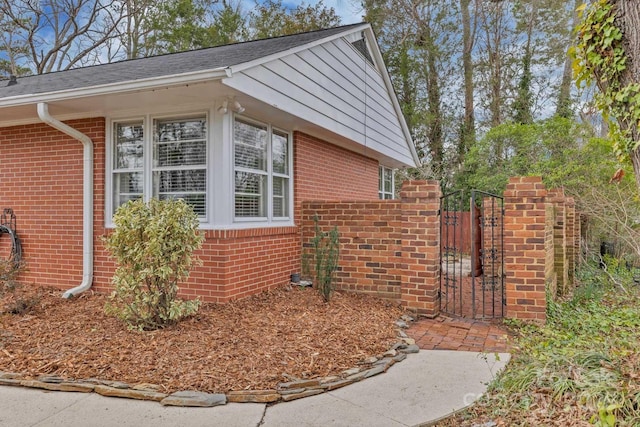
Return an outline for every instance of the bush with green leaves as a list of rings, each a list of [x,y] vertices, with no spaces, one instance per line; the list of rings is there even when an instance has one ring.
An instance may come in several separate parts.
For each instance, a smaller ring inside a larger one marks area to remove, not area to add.
[[[131,329],[146,330],[158,329],[175,323],[185,317],[195,314],[200,306],[200,300],[185,301],[177,298],[179,282],[187,279],[193,266],[201,263],[194,255],[194,251],[201,247],[205,237],[198,231],[199,221],[191,206],[182,200],[159,200],[153,199],[147,204],[141,200],[129,201],[118,209],[114,217],[115,229],[105,240],[106,247],[116,260],[118,265],[113,278],[114,290],[105,307],[107,314],[114,315],[124,321]]]
[[[314,282],[316,288],[327,303],[330,299],[334,290],[334,274],[338,267],[339,255],[339,233],[336,227],[327,232],[323,231],[319,225],[319,218],[314,215],[315,235],[310,241],[311,253],[304,251],[302,260],[303,268],[303,274],[310,275],[309,258],[313,260],[313,265],[315,278]]]
[[[512,359],[491,385],[488,393],[471,408],[467,416],[480,426],[480,416],[490,419],[500,419],[503,425],[567,425],[640,426],[640,386],[637,379],[640,372],[640,342],[637,338],[640,327],[640,288],[632,284],[625,267],[619,268],[611,258],[609,275],[595,263],[583,265],[575,274],[579,285],[571,299],[554,302],[545,326],[509,320],[514,332]],[[628,292],[622,292],[611,280],[628,284]]]

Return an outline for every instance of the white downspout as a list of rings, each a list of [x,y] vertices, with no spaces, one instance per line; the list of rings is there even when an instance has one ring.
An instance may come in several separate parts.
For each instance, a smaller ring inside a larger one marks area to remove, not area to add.
[[[77,286],[64,292],[62,297],[67,299],[72,297],[87,290],[91,287],[93,279],[93,142],[88,136],[77,130],[54,118],[48,113],[48,104],[40,101],[37,105],[37,110],[39,118],[50,126],[80,141],[83,145],[83,271],[82,282]]]

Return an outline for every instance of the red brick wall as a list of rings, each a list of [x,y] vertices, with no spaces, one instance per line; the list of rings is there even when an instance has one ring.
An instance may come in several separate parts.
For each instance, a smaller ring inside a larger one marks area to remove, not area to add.
[[[337,226],[340,234],[340,258],[339,269],[336,274],[336,289],[365,293],[399,302],[401,296],[402,246],[402,219],[400,202],[392,200],[380,200],[368,202],[303,202],[302,237],[306,251],[310,248],[310,242],[315,234],[314,215],[319,217],[318,225],[326,232]]]
[[[547,249],[545,242],[546,217],[547,213],[545,199],[547,192],[540,177],[518,177],[510,179],[504,194],[504,206],[505,210],[504,225],[504,244],[506,277],[505,284],[507,316],[513,318],[546,321],[546,259]]]
[[[557,276],[557,295],[566,295],[569,289],[568,283],[569,279],[567,251],[567,210],[565,202],[566,197],[562,188],[556,189],[549,189],[546,200],[553,205],[554,209],[555,217],[553,229],[554,229],[554,244],[555,272]]]
[[[25,282],[35,282],[64,287],[78,286],[82,278],[82,218],[83,156],[82,143],[44,124],[31,125],[0,128],[0,145],[2,152],[0,172],[0,208],[12,207],[17,217],[18,233],[23,243],[23,257],[26,261],[28,270],[21,278]],[[102,118],[71,121],[67,123],[90,137],[97,143],[94,158],[96,162],[95,185],[96,190],[103,189],[104,173],[104,140],[105,126]],[[102,196],[96,198],[95,219],[102,218]]]
[[[302,201],[321,200],[378,200],[378,162],[365,156],[326,143],[319,139],[300,132],[294,132],[294,174],[295,214],[296,224],[300,223],[300,209]]]
[[[0,208],[12,207],[18,218],[18,231],[23,242],[24,254],[29,270],[21,277],[23,281],[68,288],[78,285],[82,278],[82,146],[80,142],[44,124],[0,128],[0,145],[2,152],[0,175]],[[224,301],[249,295],[287,282],[292,272],[300,271],[300,235],[297,227],[275,227],[244,230],[206,231],[206,242],[199,254],[204,264],[194,270],[188,283],[182,290],[183,295],[197,295],[208,301]],[[377,200],[378,178],[378,162],[337,147],[307,135],[296,132],[294,138],[295,216],[299,221],[301,201],[309,199],[324,200],[356,197]],[[104,227],[105,171],[105,122],[103,118],[72,120],[68,124],[91,137],[94,143],[94,289],[105,292],[111,289],[111,278],[115,267],[100,239],[108,231]],[[0,249],[6,250],[6,239],[2,239]]]
[[[310,240],[315,234],[314,215],[319,217],[318,225],[326,232],[337,226],[340,237],[340,251],[339,269],[336,275],[336,288],[371,294],[400,304],[420,315],[434,317],[439,311],[438,295],[440,271],[439,265],[440,237],[440,225],[437,213],[439,208],[440,188],[436,181],[408,181],[403,184],[400,200],[361,202],[344,202],[320,201],[303,203],[303,246],[310,247]]]
[[[576,237],[576,219],[575,200],[571,197],[566,197],[566,254],[568,274],[567,280],[570,287],[575,282],[576,254],[575,247]]]
[[[549,295],[554,296],[558,295],[558,276],[555,267],[555,250],[554,227],[556,215],[554,206],[550,203],[547,203],[546,208],[545,231],[545,280],[546,286],[549,292]]]
[[[401,277],[402,283],[402,294],[401,299],[402,305],[418,314],[433,318],[439,313],[439,304],[440,256],[440,222],[438,214],[441,193],[439,181],[408,181],[403,184],[401,193],[403,230],[402,255],[405,261]]]

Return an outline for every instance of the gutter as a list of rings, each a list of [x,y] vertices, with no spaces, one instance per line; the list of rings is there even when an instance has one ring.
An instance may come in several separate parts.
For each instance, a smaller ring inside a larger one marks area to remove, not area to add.
[[[107,94],[135,93],[147,90],[153,90],[170,87],[181,86],[206,82],[217,79],[221,79],[227,76],[224,70],[217,69],[215,70],[209,70],[178,74],[167,76],[153,77],[130,81],[109,83],[93,86],[68,89],[51,92],[34,93],[4,97],[0,97],[0,108],[28,105],[36,103],[61,101]]]
[[[83,271],[82,282],[77,286],[64,292],[62,297],[68,299],[87,290],[91,287],[93,279],[93,141],[86,135],[79,131],[52,117],[48,111],[48,104],[44,102],[38,102],[37,107],[37,112],[39,117],[43,122],[56,129],[80,141],[83,145]]]

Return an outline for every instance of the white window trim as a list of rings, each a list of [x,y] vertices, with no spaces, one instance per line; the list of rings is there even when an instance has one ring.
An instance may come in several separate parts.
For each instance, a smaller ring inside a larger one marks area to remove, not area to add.
[[[169,110],[137,112],[130,110],[128,115],[120,116],[106,117],[105,126],[104,223],[105,228],[114,228],[113,215],[113,176],[114,172],[113,163],[114,148],[113,141],[113,127],[115,123],[142,121],[145,132],[145,150],[147,150],[147,138],[152,145],[153,133],[153,119],[177,119],[205,114],[207,122],[207,193],[206,204],[207,218],[200,218],[200,230],[226,230],[277,227],[294,226],[294,204],[293,133],[271,124],[267,124],[269,130],[276,130],[288,136],[288,209],[289,217],[267,218],[235,218],[235,172],[233,130],[235,113],[220,114],[216,109],[217,105],[212,105],[204,108],[196,106],[187,110],[173,111]],[[145,156],[144,171],[144,200],[150,199],[152,188],[152,156]],[[270,175],[268,187],[269,191],[268,212],[272,212],[272,175]],[[250,122],[264,125],[265,123],[247,116],[236,115],[241,119]],[[271,169],[271,141],[269,141],[268,160]]]
[[[230,121],[230,135],[232,180],[232,213],[233,223],[240,225],[245,229],[252,225],[261,226],[265,224],[276,226],[280,226],[293,225],[293,211],[294,207],[293,200],[293,136],[292,132],[280,128],[271,124],[260,121],[244,115],[237,114],[233,114]],[[235,166],[235,146],[234,127],[236,119],[258,126],[264,126],[267,130],[267,172]],[[235,170],[247,172],[263,174],[267,176],[267,213],[266,217],[237,217],[235,214]],[[274,131],[287,135],[288,149],[287,168],[290,174],[286,175],[273,172],[273,163],[272,136]],[[273,176],[280,177],[284,177],[288,179],[288,210],[289,216],[285,217],[273,217]]]

